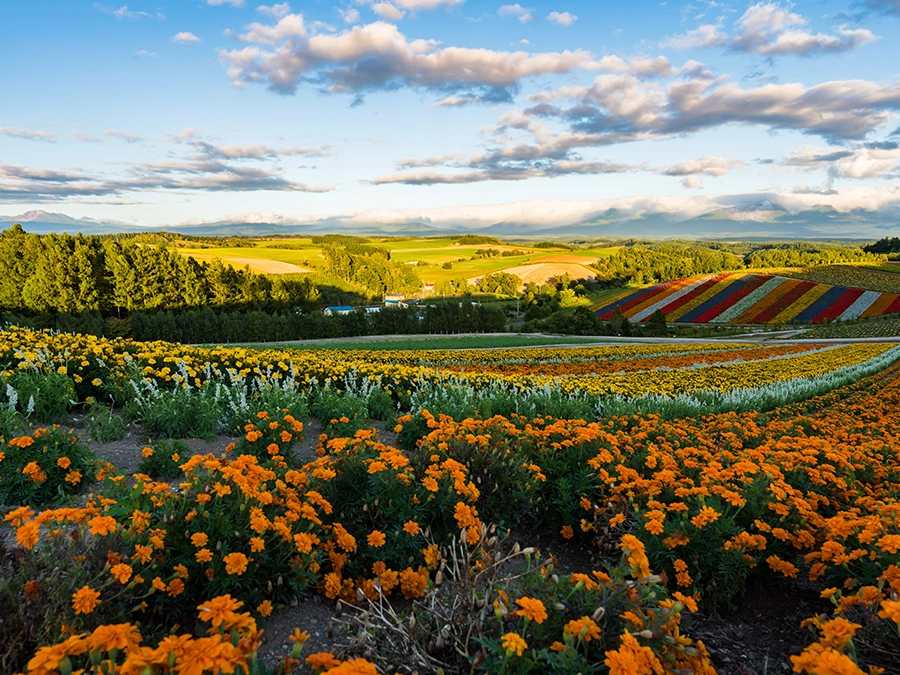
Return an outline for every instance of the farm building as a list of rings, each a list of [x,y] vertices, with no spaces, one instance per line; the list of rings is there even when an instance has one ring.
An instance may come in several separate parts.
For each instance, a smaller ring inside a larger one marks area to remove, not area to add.
[[[325,308],[323,312],[325,316],[345,315],[351,313],[356,309],[353,306],[330,306]]]

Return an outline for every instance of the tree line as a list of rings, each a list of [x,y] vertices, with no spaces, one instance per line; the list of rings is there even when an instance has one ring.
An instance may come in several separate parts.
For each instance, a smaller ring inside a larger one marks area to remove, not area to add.
[[[265,342],[392,334],[442,334],[502,332],[505,328],[507,317],[501,309],[465,301],[436,304],[419,309],[413,308],[385,309],[375,314],[359,310],[344,315],[326,316],[320,312],[300,313],[256,309],[239,311],[218,309],[208,306],[202,308],[131,313],[127,318],[121,319],[94,311],[77,314],[49,313],[27,316],[6,312],[1,317],[4,323],[41,329],[47,328],[69,332],[109,337],[127,337],[142,341],[160,340],[193,344],[206,343]]]
[[[239,306],[312,307],[319,301],[319,291],[309,278],[271,277],[233,268],[217,260],[207,263],[183,256],[165,246],[139,244],[127,239],[63,234],[38,235],[25,233],[20,226],[15,225],[0,234],[0,311],[77,314],[86,312],[129,313],[163,309],[176,310],[207,307],[228,308]]]

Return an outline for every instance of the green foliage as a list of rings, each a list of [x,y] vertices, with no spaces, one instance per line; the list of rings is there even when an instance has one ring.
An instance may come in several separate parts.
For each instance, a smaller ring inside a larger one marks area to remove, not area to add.
[[[715,273],[727,270],[738,270],[744,266],[742,259],[733,254],[698,245],[686,246],[671,244],[655,244],[647,246],[628,246],[624,247],[608,258],[602,258],[592,266],[598,270],[599,279],[607,281],[617,280],[623,283],[638,285],[668,281],[698,275]]]
[[[286,409],[270,413],[266,411],[259,411],[253,420],[248,422],[243,428],[243,436],[232,450],[236,456],[251,455],[262,464],[273,462],[286,462],[291,465],[295,463],[292,448],[303,439],[303,424]]]
[[[39,365],[25,369],[16,369],[6,380],[5,402],[7,410],[17,410],[27,419],[42,423],[57,423],[65,420],[71,407],[75,402],[75,385],[71,378],[59,372],[45,371]]]
[[[151,437],[164,438],[214,438],[219,427],[219,405],[209,390],[197,390],[180,386],[170,390],[161,389],[155,383],[141,380],[140,384],[133,382],[137,395],[124,406],[124,414],[129,418],[142,423],[146,434]]]
[[[115,413],[113,406],[105,406],[96,401],[90,401],[87,406],[84,419],[85,427],[90,438],[99,443],[105,443],[123,439],[127,432],[128,424],[121,415]]]
[[[89,477],[95,458],[93,452],[79,442],[78,437],[72,432],[53,427],[36,429],[31,435],[10,438],[0,443],[0,503],[11,505],[43,505],[76,492]]]
[[[142,460],[138,468],[139,473],[148,475],[155,480],[159,480],[176,478],[182,474],[181,466],[192,454],[189,446],[182,439],[152,443],[142,450]]]

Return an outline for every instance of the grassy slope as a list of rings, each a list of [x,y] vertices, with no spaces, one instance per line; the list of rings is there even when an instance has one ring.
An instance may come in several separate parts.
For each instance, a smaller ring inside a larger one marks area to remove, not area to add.
[[[402,262],[421,261],[429,264],[417,268],[418,273],[425,283],[432,283],[461,276],[470,278],[521,265],[545,262],[559,262],[561,257],[574,261],[583,259],[583,264],[589,264],[593,259],[608,256],[615,252],[615,248],[588,249],[572,251],[561,249],[536,249],[523,245],[504,246],[487,244],[474,246],[455,246],[452,240],[410,240],[393,240],[375,244],[389,249],[393,259]],[[178,248],[179,252],[201,261],[209,261],[215,258],[251,258],[263,260],[274,260],[314,269],[324,267],[325,263],[321,248],[313,245],[310,239],[297,238],[286,240],[272,240],[271,244],[286,243],[305,246],[299,249],[281,249],[268,246],[269,241],[259,241],[254,247],[238,248],[229,247],[213,248]],[[460,258],[470,258],[477,255],[478,249],[523,250],[525,255],[501,258],[468,260],[457,262]],[[454,267],[446,271],[440,266],[449,261]]]

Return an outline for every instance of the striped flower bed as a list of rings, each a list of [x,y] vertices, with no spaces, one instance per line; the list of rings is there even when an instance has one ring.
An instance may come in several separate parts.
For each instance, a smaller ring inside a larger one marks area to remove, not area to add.
[[[682,279],[649,287],[618,297],[615,301],[595,308],[599,320],[609,320],[617,308],[632,322],[645,322],[657,311],[662,311],[670,322],[682,323],[745,324],[790,323],[807,324],[872,317],[900,312],[900,295],[827,285],[763,274],[726,273],[707,277]]]

